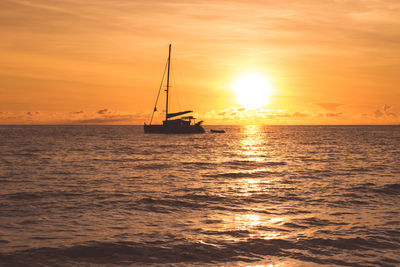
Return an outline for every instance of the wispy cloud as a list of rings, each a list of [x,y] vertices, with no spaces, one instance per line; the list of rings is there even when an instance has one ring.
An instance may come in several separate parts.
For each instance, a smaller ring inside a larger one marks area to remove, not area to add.
[[[332,111],[336,110],[339,107],[344,105],[342,104],[331,102],[326,102],[324,103],[318,103],[314,104],[324,109]]]
[[[385,104],[382,108],[378,109],[377,108],[374,112],[375,117],[378,118],[385,117],[383,116],[397,118],[398,116],[397,114],[392,111],[392,106]]]
[[[80,120],[77,122],[84,124],[100,124],[115,123],[117,122],[122,123],[126,123],[128,122],[133,123],[131,122],[135,120],[135,117],[131,115],[110,115],[99,118],[96,118]]]
[[[72,122],[82,124],[113,124],[117,123],[130,124],[143,123],[143,114],[128,114],[120,112],[106,108],[90,113],[79,113],[80,117],[71,119]]]
[[[343,115],[344,114],[340,112],[338,113],[327,113],[325,114],[327,118],[328,117],[339,117]]]
[[[150,114],[144,113],[127,113],[115,111],[107,109],[108,112],[100,114],[96,111],[92,112],[79,111],[75,112],[59,112],[55,113],[51,112],[30,111],[10,112],[0,112],[0,124],[65,124],[139,124],[143,124],[143,122],[149,118]]]
[[[102,114],[100,115],[105,114],[109,112],[108,109],[102,109],[98,111],[97,110],[97,114]]]
[[[392,106],[385,104],[383,107],[384,112],[387,116],[391,116],[397,118],[397,114],[393,112],[392,111]]]

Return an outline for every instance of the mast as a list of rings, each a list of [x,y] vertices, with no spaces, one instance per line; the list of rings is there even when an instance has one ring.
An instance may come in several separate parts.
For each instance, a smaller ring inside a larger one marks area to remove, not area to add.
[[[170,68],[171,46],[171,44],[169,44],[169,48],[168,63],[167,81],[166,96],[166,119],[164,120],[168,120],[168,101],[169,85]]]

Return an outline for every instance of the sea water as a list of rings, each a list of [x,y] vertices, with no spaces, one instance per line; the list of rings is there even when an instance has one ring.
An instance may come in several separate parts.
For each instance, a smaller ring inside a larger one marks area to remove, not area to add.
[[[0,266],[86,266],[91,265],[158,266],[162,265],[183,266],[316,266],[320,265],[341,266],[400,266],[400,126],[206,126],[207,133],[191,135],[168,135],[144,134],[142,126],[0,126]],[[209,133],[211,129],[225,129],[225,134]]]

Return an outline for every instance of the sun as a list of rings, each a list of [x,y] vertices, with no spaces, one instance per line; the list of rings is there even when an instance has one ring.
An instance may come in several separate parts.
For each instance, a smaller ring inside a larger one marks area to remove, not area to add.
[[[236,96],[237,101],[243,106],[247,108],[253,108],[251,109],[259,108],[269,103],[269,97],[271,93],[272,89],[270,84],[265,77],[255,74],[251,74],[242,76],[236,81],[234,85],[234,89]]]

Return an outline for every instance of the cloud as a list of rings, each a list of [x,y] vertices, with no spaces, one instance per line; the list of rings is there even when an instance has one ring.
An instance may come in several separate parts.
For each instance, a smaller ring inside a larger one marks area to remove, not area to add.
[[[0,112],[0,124],[69,124],[73,125],[86,124],[141,124],[149,119],[151,114],[139,112],[131,113],[125,113],[117,111],[111,111],[109,109],[107,114],[100,114],[96,111],[88,112],[81,111],[57,112],[27,111],[18,111],[14,112],[8,111],[4,111]]]
[[[199,116],[207,122],[205,123],[218,124],[243,124],[254,123],[258,124],[269,123],[301,123],[305,119],[313,119],[313,114],[308,112],[302,111],[296,111],[274,110],[262,108],[254,109],[250,109],[233,107],[227,109],[207,112]]]
[[[135,118],[134,116],[130,115],[109,115],[111,116],[107,116],[99,118],[93,118],[80,120],[77,122],[84,124],[102,124],[106,123],[125,122],[132,122]]]
[[[126,114],[106,108],[90,113],[86,113],[82,111],[74,112],[72,113],[80,117],[72,119],[73,123],[86,124],[99,124],[120,123],[124,123],[128,122],[132,123],[144,119],[144,114],[134,113],[136,114]]]
[[[383,112],[378,109],[376,110],[375,110],[374,114],[376,118],[379,118],[383,116],[385,114]]]
[[[332,111],[336,110],[338,107],[344,105],[342,104],[330,102],[327,102],[323,103],[316,103],[314,104],[324,109]]]
[[[328,117],[339,117],[344,113],[338,112],[340,113],[327,113],[325,114],[327,118]]]
[[[97,112],[97,113],[103,115],[101,114],[105,114],[109,112],[109,110],[107,109],[103,109],[98,111]]]
[[[25,113],[27,114],[26,115],[30,117],[36,115],[40,114],[40,112],[38,111],[33,111],[35,112],[29,111]]]
[[[27,112],[25,112],[22,114],[18,114],[11,112],[5,111],[7,112],[0,112],[0,118],[5,121],[12,119],[22,118],[27,115]]]
[[[378,109],[375,110],[374,114],[376,118],[380,118],[385,116],[386,117],[391,117],[396,118],[399,116],[396,113],[392,112],[392,106],[385,104],[382,108]]]
[[[292,117],[299,118],[304,118],[309,116],[308,114],[300,112],[296,112],[294,114],[293,112],[290,116]]]
[[[0,124],[20,124],[35,123],[40,121],[41,119],[42,113],[38,111],[14,111],[16,112],[11,111],[8,111],[4,112],[0,112]]]
[[[293,113],[287,112],[267,112],[267,117],[272,118],[305,118],[310,116],[310,115],[304,112],[291,112]]]
[[[397,118],[397,114],[391,111],[392,107],[392,106],[385,104],[383,107],[384,112],[387,116],[391,116]]]

